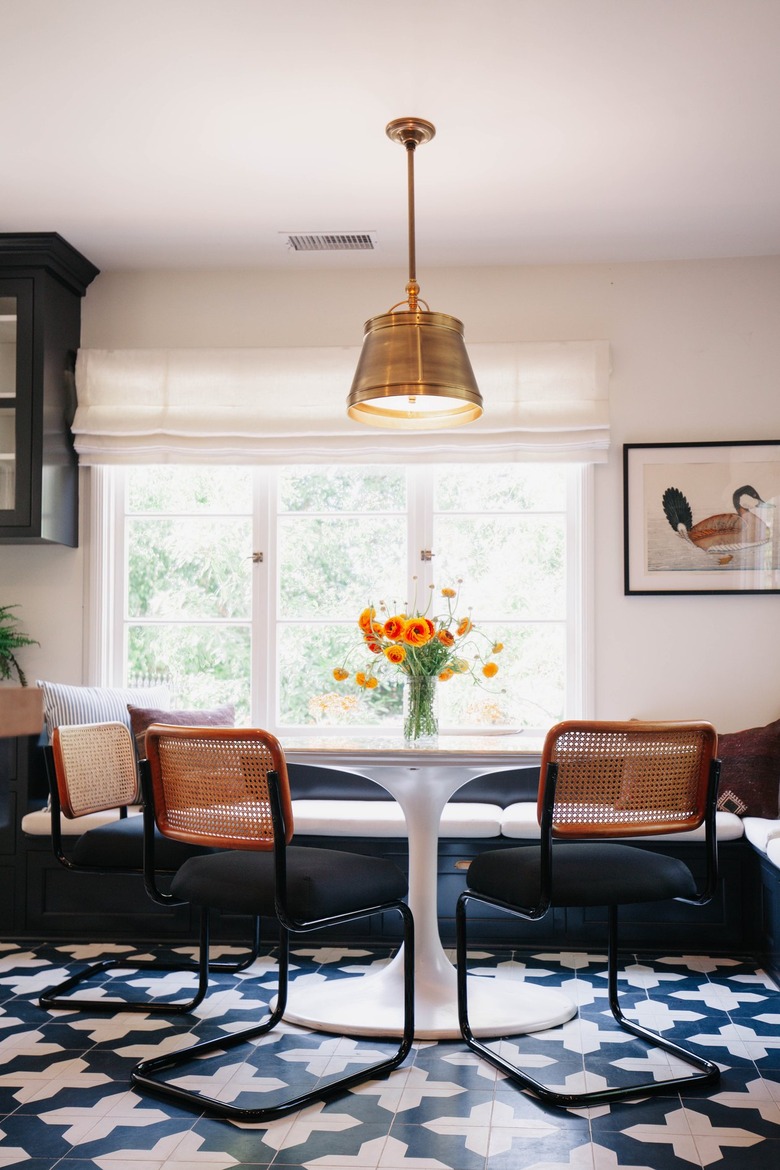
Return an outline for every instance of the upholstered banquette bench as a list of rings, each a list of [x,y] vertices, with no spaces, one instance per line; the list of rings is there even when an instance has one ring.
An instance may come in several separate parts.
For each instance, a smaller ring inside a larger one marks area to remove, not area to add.
[[[625,911],[624,940],[638,950],[681,945],[702,951],[735,952],[766,948],[771,954],[777,949],[780,915],[780,819],[777,815],[777,771],[775,776],[775,817],[749,815],[751,811],[772,812],[771,795],[761,803],[755,793],[757,762],[751,732],[720,739],[726,750],[721,804],[717,816],[721,879],[717,898],[704,910],[673,903]],[[469,781],[453,795],[442,815],[438,853],[438,913],[444,942],[454,939],[454,909],[470,861],[482,850],[539,839],[536,805],[539,766],[499,768]],[[296,835],[311,844],[336,847],[389,856],[403,865],[407,860],[406,832],[402,810],[392,797],[368,776],[331,767],[290,762],[289,767]],[[540,922],[526,924],[528,944],[581,949],[600,943],[604,924],[588,910],[556,910]],[[125,708],[125,718],[141,743],[146,724],[151,721],[229,724],[233,712],[228,706],[213,711],[173,712],[165,708],[166,694],[110,692]],[[45,850],[50,833],[50,816],[40,783],[21,820],[22,833],[35,851]],[[649,839],[646,845],[681,857],[695,869],[703,862],[702,829],[692,833]],[[93,688],[61,688],[45,683],[47,722],[76,721],[73,710],[61,702],[60,690],[83,692]],[[497,944],[517,935],[517,927],[497,911],[480,923],[483,942]],[[90,937],[114,937],[122,927],[122,897],[104,923],[92,922]],[[112,814],[108,813],[86,823],[62,820],[65,839]],[[748,767],[734,766],[731,740],[740,740],[735,746],[746,755]],[[104,706],[81,707],[78,722],[89,722],[83,715],[106,715]],[[139,931],[138,901],[143,891],[135,888],[131,930]],[[63,875],[57,887],[58,905],[76,875]],[[150,939],[166,929],[157,914],[148,925]],[[63,930],[56,913],[47,916],[53,933]],[[759,749],[766,757],[768,736],[764,734]],[[82,917],[70,920],[72,930]]]

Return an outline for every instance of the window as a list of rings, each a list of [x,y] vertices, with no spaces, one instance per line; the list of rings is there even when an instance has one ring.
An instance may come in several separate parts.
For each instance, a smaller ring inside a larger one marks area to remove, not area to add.
[[[458,588],[458,613],[471,615],[491,641],[503,643],[497,677],[478,687],[467,675],[440,686],[442,729],[521,727],[541,731],[558,719],[585,714],[586,598],[584,559],[588,470],[578,464],[477,464],[236,467],[172,465],[94,468],[95,558],[92,586],[97,595],[91,673],[106,684],[168,680],[180,707],[236,703],[239,722],[252,722],[285,735],[342,728],[399,730],[401,718],[401,680],[386,670],[371,693],[333,679],[333,671],[359,643],[357,616],[367,605],[385,602],[392,613],[432,596],[435,611],[444,586]]]

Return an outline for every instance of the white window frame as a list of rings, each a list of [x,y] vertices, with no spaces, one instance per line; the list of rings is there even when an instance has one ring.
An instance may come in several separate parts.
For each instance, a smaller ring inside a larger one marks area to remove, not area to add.
[[[92,685],[123,686],[124,580],[125,538],[123,502],[124,467],[94,466],[88,469],[88,513],[87,570],[85,574],[85,681]],[[567,470],[567,607],[566,718],[593,718],[593,522],[593,464],[569,464]],[[273,694],[272,677],[276,661],[276,627],[272,591],[275,587],[268,550],[276,547],[276,511],[270,469],[257,469],[254,477],[253,548],[265,551],[265,571],[253,574],[252,663],[251,720],[272,730],[277,718],[271,707]],[[430,490],[424,476],[414,475],[417,495],[409,505],[413,521],[409,526],[408,576],[418,575],[424,588],[436,567],[419,561],[420,548],[430,548],[431,535],[421,519],[427,514],[421,498]],[[321,736],[324,729],[307,726],[284,730],[287,734]],[[377,734],[376,727],[364,731]]]

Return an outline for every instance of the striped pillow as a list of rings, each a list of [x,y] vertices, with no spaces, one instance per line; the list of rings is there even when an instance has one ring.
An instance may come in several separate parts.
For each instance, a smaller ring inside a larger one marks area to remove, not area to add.
[[[63,725],[99,723],[116,721],[124,723],[131,731],[131,723],[127,705],[170,707],[170,690],[165,686],[146,688],[109,688],[66,685],[37,680],[37,685],[44,691],[44,726],[50,741],[53,728]]]

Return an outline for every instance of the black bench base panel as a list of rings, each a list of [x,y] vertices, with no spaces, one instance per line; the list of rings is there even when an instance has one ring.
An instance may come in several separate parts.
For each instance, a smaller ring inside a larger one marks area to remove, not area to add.
[[[759,857],[760,884],[758,894],[758,911],[760,915],[760,928],[763,960],[768,971],[776,983],[780,986],[780,871],[764,857]]]

